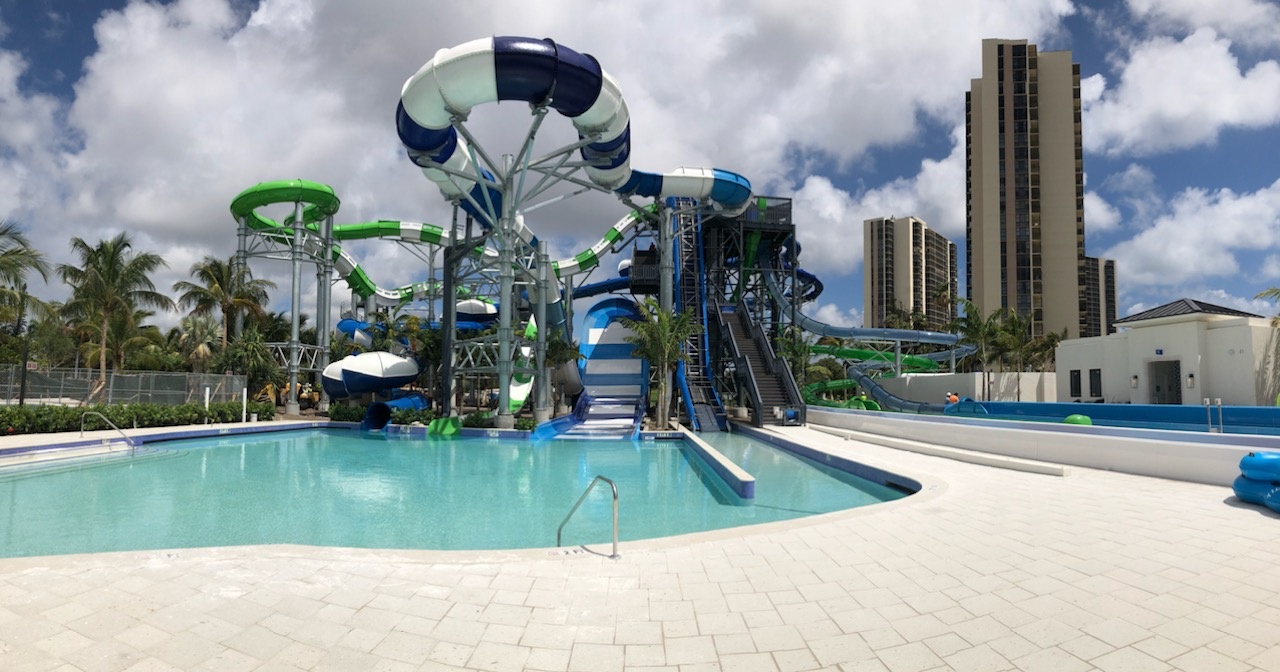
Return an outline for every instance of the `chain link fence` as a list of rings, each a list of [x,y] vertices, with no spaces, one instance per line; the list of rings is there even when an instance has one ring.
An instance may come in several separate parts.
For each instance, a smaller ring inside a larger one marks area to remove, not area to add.
[[[174,405],[186,403],[203,403],[206,387],[209,391],[209,402],[240,401],[247,377],[240,375],[204,374],[173,372],[133,372],[109,373],[104,386],[95,369],[79,368],[32,369],[26,372],[25,403],[39,405],[76,405],[97,403],[114,404],[147,403]],[[0,365],[0,404],[16,404],[20,394],[22,368],[17,365]]]

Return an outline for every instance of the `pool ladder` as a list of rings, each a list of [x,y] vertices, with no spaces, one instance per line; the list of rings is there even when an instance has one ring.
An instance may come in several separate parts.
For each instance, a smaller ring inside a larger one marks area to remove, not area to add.
[[[134,457],[136,450],[136,445],[132,439],[127,435],[102,413],[94,411],[89,411],[82,414],[80,430],[80,435],[83,439],[85,419],[89,416],[95,416],[101,419],[122,436],[129,447],[130,453],[130,457]]]
[[[612,491],[612,528],[613,532],[612,547],[612,554],[608,556],[611,560],[620,558],[618,551],[618,494],[616,484],[611,480],[601,475],[597,475],[588,486],[566,516],[557,530],[557,547],[561,547],[562,530],[590,493],[598,482],[602,481],[607,482]]]

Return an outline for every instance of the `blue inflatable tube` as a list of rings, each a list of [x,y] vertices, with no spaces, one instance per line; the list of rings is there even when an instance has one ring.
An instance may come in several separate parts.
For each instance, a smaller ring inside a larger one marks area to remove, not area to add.
[[[1254,480],[1280,483],[1280,452],[1250,452],[1240,460],[1240,470],[1245,477]]]
[[[1280,486],[1268,481],[1255,480],[1242,475],[1236,478],[1233,484],[1233,491],[1239,500],[1254,504],[1264,504],[1273,509],[1280,505]],[[1268,498],[1273,503],[1268,503]]]
[[[1280,513],[1280,487],[1277,487],[1264,496],[1262,503],[1276,513]]]

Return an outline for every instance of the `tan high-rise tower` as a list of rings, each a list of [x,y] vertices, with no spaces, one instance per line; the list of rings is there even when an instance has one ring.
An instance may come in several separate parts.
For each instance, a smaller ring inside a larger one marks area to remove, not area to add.
[[[864,309],[864,326],[878,328],[887,326],[945,331],[955,317],[955,294],[957,286],[957,260],[956,245],[928,227],[924,220],[914,217],[864,219],[863,305]]]
[[[1072,62],[1070,51],[1040,52],[1024,40],[983,40],[982,78],[973,80],[966,98],[967,246],[966,283],[968,298],[986,315],[999,308],[1010,308],[1032,318],[1034,336],[1066,329],[1069,339],[1115,332],[1115,263],[1085,256],[1084,199],[1079,65]]]

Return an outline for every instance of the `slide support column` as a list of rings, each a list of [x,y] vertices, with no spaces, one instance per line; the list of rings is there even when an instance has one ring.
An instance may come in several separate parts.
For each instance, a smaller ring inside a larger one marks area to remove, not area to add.
[[[330,400],[319,379],[322,372],[330,362],[332,295],[332,272],[333,268],[332,247],[333,216],[329,215],[321,223],[321,261],[317,269],[317,290],[318,296],[316,321],[319,369],[315,374],[316,379],[313,383],[321,391],[317,410],[327,413]]]
[[[238,217],[237,249],[235,257],[236,268],[233,272],[233,277],[243,277],[248,273],[247,260],[247,227],[244,216]],[[237,310],[234,317],[234,327],[233,336],[238,338],[243,333],[244,319],[244,314],[243,310]]]
[[[510,408],[510,387],[513,370],[513,301],[515,246],[517,238],[514,233],[514,206],[511,185],[511,167],[513,163],[513,155],[503,155],[504,173],[502,180],[502,193],[509,197],[503,199],[502,210],[498,222],[499,252],[499,292],[498,363],[498,405],[495,428],[514,429],[514,420]]]
[[[292,269],[292,298],[288,375],[289,393],[286,403],[285,414],[296,415],[300,413],[300,407],[298,401],[298,372],[300,360],[300,339],[301,269],[303,248],[303,206],[301,201],[296,201],[293,228],[293,241],[291,249]]]
[[[538,270],[538,298],[535,308],[535,316],[537,327],[537,336],[535,356],[536,371],[535,386],[534,421],[540,423],[550,420],[550,411],[548,403],[549,371],[546,365],[546,359],[548,331],[547,320],[547,303],[551,290],[549,275],[550,262],[547,242],[540,240],[538,244],[537,264]]]

